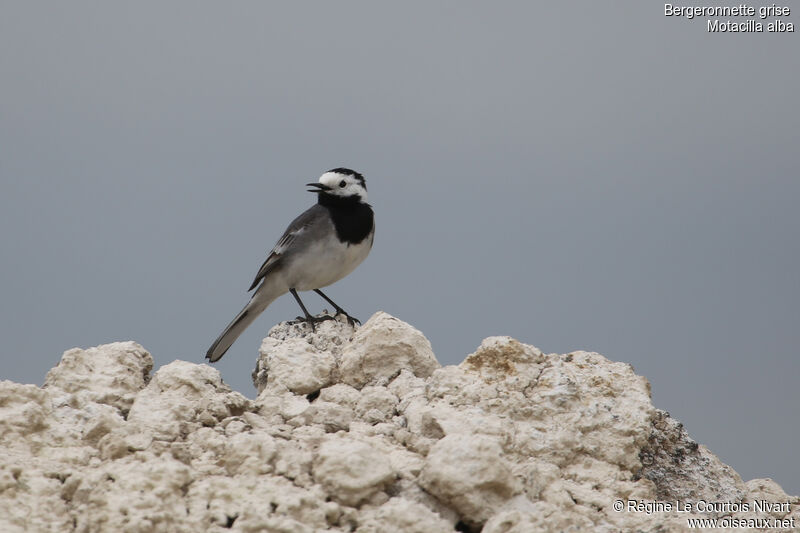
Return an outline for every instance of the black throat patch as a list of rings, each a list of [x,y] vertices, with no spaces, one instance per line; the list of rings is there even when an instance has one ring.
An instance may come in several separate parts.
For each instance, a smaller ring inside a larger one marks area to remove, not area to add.
[[[318,193],[318,203],[328,209],[334,224],[337,235],[340,240],[349,244],[359,244],[367,237],[373,228],[374,220],[374,215],[370,205],[360,201],[357,195],[346,197],[339,197],[324,193]]]

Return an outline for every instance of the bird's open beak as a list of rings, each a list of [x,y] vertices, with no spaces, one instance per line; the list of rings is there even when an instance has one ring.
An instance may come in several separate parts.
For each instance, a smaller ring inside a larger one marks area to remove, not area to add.
[[[311,192],[316,193],[331,190],[331,187],[327,185],[317,182],[312,183],[306,184],[307,187],[312,187],[306,192]]]

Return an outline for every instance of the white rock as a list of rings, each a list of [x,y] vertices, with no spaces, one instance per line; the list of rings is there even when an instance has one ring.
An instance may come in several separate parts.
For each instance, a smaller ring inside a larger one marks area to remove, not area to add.
[[[340,405],[336,403],[317,400],[312,403],[300,414],[286,421],[291,426],[309,425],[313,424],[323,426],[327,432],[334,432],[348,429],[354,417],[353,410],[348,407]]]
[[[334,382],[336,365],[335,361],[340,355],[342,347],[354,336],[355,329],[342,317],[335,320],[328,320],[317,324],[314,330],[306,323],[294,323],[284,322],[273,327],[262,342],[256,367],[252,374],[254,384],[259,393],[270,387],[279,392],[285,389],[301,394],[310,394]]]
[[[304,396],[297,396],[290,394],[285,394],[280,398],[279,407],[279,412],[282,417],[287,420],[298,416],[304,413],[311,405],[310,401]]]
[[[83,350],[76,348],[64,352],[58,365],[49,371],[43,388],[58,388],[69,393],[86,395],[91,401],[112,405],[126,413],[130,408],[136,394],[145,387],[153,366],[153,360],[150,354],[137,343],[128,341],[113,343]]]
[[[313,465],[314,479],[323,486],[333,499],[347,505],[354,506],[371,497],[393,479],[394,475],[389,458],[368,444],[347,438],[334,437],[325,441],[320,447]]]
[[[356,333],[350,343],[343,348],[340,366],[342,380],[346,383],[358,388],[368,384],[376,384],[380,381],[395,378],[404,368],[417,377],[427,377],[439,366],[428,340],[415,328],[383,312],[378,312],[371,317]]]
[[[274,461],[275,473],[291,481],[297,486],[306,487],[312,485],[312,477],[311,470],[314,457],[313,453],[302,443],[295,440],[276,440],[277,448],[277,456]],[[293,432],[292,436],[296,436]]]
[[[266,434],[244,433],[237,434],[226,440],[223,456],[226,469],[229,475],[246,474],[262,475],[271,473],[273,469],[271,462],[276,454],[276,445],[273,438]]]
[[[329,402],[335,403],[354,409],[356,406],[360,398],[360,392],[355,388],[345,384],[337,383],[320,391],[319,400]]]
[[[203,525],[194,531],[222,531],[227,527],[237,531],[305,531],[311,532],[327,529],[326,506],[323,494],[317,490],[308,490],[297,487],[284,477],[276,476],[242,476],[230,477],[214,476],[197,481],[190,486],[186,498],[188,505],[185,513]]]
[[[411,480],[416,480],[424,464],[424,459],[420,455],[403,448],[394,448],[389,454],[391,468],[396,472],[398,476]]]
[[[112,463],[102,471],[94,472],[83,480],[73,496],[73,504],[79,530],[85,527],[90,530],[106,529],[119,531],[129,529],[144,531],[148,528],[152,531],[167,531],[181,523],[185,508],[183,492],[192,482],[192,474],[190,468],[168,456],[157,457],[145,454],[146,461],[131,457]],[[137,498],[131,498],[131,494],[138,494]]]
[[[443,438],[434,445],[426,459],[419,481],[423,488],[456,510],[468,524],[475,526],[481,525],[507,502],[520,489],[511,472],[510,465],[502,456],[502,449],[496,440],[485,436],[452,435]]]
[[[362,419],[369,423],[378,423],[392,418],[395,413],[395,408],[398,402],[398,398],[385,387],[379,387],[367,386],[362,389],[360,397],[355,408],[355,413]]]
[[[288,390],[298,394],[307,394],[317,391],[331,384],[336,364],[334,356],[328,352],[320,352],[311,344],[304,339],[292,338],[282,342],[268,337],[263,340],[257,365],[257,372],[261,379],[266,375],[266,382],[259,389],[259,393],[265,388],[271,388],[277,390]]]
[[[771,479],[743,482],[733,470],[688,436],[681,424],[652,406],[648,381],[634,373],[630,365],[610,361],[596,353],[547,354],[507,337],[489,337],[458,366],[439,367],[425,338],[411,326],[380,312],[356,332],[343,318],[322,323],[313,332],[307,324],[280,324],[271,330],[253,378],[261,393],[254,402],[231,390],[210,366],[175,361],[150,377],[151,358],[143,348],[131,342],[67,351],[42,388],[0,381],[0,531],[166,531],[360,531],[452,531],[456,529],[496,533],[550,531],[684,531],[687,515],[616,512],[611,506],[615,499],[649,501],[766,501],[780,505],[768,512],[731,513],[734,518],[765,518],[800,521],[800,499],[786,495]]]
[[[529,374],[538,370],[537,365],[545,362],[541,351],[536,347],[523,344],[510,337],[495,336],[484,339],[478,349],[467,357],[459,366],[467,370],[478,373],[486,381],[495,381],[504,380],[523,372]]]
[[[31,445],[35,445],[38,440],[34,435],[46,430],[51,423],[52,410],[50,401],[47,392],[34,385],[27,385],[19,384],[9,381],[0,381],[0,442],[3,448],[16,447],[29,450]]]
[[[410,396],[415,396],[424,395],[426,386],[426,382],[424,379],[417,377],[408,370],[403,369],[398,376],[389,383],[388,389],[399,398],[403,400]]]
[[[240,414],[249,407],[249,401],[239,393],[234,392],[222,382],[219,372],[208,365],[198,365],[182,361],[175,361],[159,369],[153,377],[148,386],[137,395],[128,415],[128,421],[152,431],[155,437],[160,440],[173,440],[203,425],[212,425],[228,416]]]
[[[568,511],[548,503],[539,501],[532,505],[530,510],[522,510],[514,509],[502,510],[493,516],[482,529],[482,533],[549,533],[553,531],[608,531],[608,533],[619,530],[610,530],[598,527],[586,515],[573,511]],[[673,531],[681,531],[677,529]]]
[[[363,512],[356,533],[383,533],[389,531],[408,533],[453,533],[454,525],[423,505],[403,498],[393,498],[376,509],[368,509]]]

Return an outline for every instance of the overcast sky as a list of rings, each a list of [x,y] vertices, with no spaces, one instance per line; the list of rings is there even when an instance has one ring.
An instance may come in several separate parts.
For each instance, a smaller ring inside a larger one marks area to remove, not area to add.
[[[138,2],[2,2],[0,21],[0,321],[2,379],[40,384],[65,349],[133,339],[152,352],[158,367],[178,358],[200,363],[209,345],[247,300],[246,290],[265,256],[288,223],[315,200],[302,187],[328,169],[346,165],[365,174],[378,222],[373,253],[354,273],[325,292],[362,321],[382,309],[414,325],[428,336],[441,363],[457,364],[488,335],[510,335],[549,352],[596,350],[612,360],[629,362],[652,383],[654,404],[684,422],[690,434],[747,478],[774,477],[789,493],[800,493],[800,463],[797,459],[800,358],[800,245],[798,143],[800,78],[798,34],[708,34],[703,19],[665,18],[663,4],[633,1],[535,4],[530,2]],[[278,299],[216,365],[229,385],[252,397],[251,375],[260,341],[272,325],[300,314],[289,295]],[[304,299],[313,313],[326,306],[311,292]]]

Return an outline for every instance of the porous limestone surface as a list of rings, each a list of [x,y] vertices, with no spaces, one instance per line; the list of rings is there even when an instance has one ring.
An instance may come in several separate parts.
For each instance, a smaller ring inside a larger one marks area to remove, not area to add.
[[[778,531],[800,527],[800,501],[766,478],[743,482],[737,473],[691,439],[679,423],[652,405],[648,382],[629,366],[593,353],[548,354],[508,337],[489,337],[459,365],[440,367],[426,338],[411,326],[381,311],[357,329],[338,319],[316,325],[282,323],[272,329],[262,344],[253,379],[259,394],[254,401],[230,389],[211,366],[176,360],[153,373],[151,355],[134,341],[66,351],[60,363],[49,372],[43,387],[0,381],[0,530],[4,532],[165,532],[230,531],[301,532],[427,532],[686,531],[688,518],[784,520]],[[676,502],[748,502],[749,509],[678,512]],[[754,501],[773,503],[769,509],[753,510]],[[652,508],[670,502],[673,509]]]

